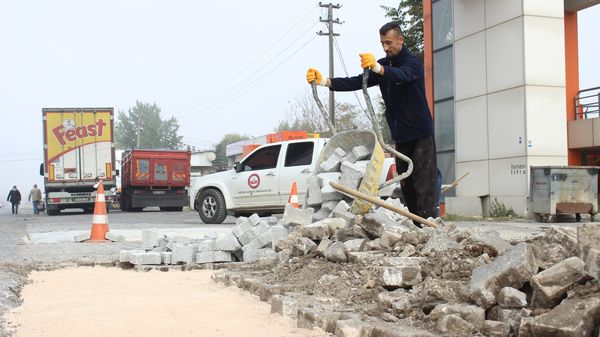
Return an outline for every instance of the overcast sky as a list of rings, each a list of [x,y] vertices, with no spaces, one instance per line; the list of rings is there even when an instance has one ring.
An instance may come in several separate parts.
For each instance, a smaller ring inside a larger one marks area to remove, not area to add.
[[[295,99],[306,95],[308,88],[303,75],[309,65],[327,72],[328,63],[327,37],[316,36],[315,32],[326,29],[318,17],[326,17],[326,9],[318,8],[318,1],[203,1],[109,0],[92,2],[71,0],[35,1],[1,1],[0,5],[0,110],[3,117],[0,135],[0,193],[6,193],[14,183],[26,195],[33,184],[44,185],[38,171],[42,156],[42,127],[41,110],[45,107],[114,107],[116,111],[126,111],[138,101],[156,103],[162,108],[163,118],[178,117],[184,142],[200,149],[209,149],[226,134],[234,132],[254,136],[268,134],[283,119]],[[358,53],[369,51],[383,57],[377,29],[387,21],[380,6],[397,6],[399,0],[341,0],[342,9],[334,10],[334,17],[345,22],[333,28],[342,35],[336,39],[349,73],[353,75],[360,72]],[[579,13],[580,88],[600,86],[600,68],[596,64],[600,56],[596,33],[600,30],[600,5]],[[336,94],[339,100],[357,103],[353,93]],[[336,55],[336,75],[345,75],[340,58]]]

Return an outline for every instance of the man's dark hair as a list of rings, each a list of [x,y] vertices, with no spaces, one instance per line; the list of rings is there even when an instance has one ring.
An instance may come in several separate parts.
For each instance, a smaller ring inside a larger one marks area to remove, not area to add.
[[[403,36],[401,27],[400,27],[398,23],[392,21],[385,24],[381,27],[379,31],[380,35],[386,35],[390,30],[394,30],[398,35]]]

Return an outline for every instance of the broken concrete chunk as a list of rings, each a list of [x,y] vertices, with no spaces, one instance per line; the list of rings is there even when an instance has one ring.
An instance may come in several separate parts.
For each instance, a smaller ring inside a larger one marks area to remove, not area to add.
[[[482,328],[485,320],[485,310],[474,305],[464,304],[445,303],[436,306],[429,315],[430,320],[437,320],[444,316],[452,314],[456,314],[466,321],[471,323],[475,327],[478,329]]]
[[[498,232],[494,230],[487,231],[474,233],[469,237],[469,241],[477,244],[484,247],[484,252],[493,257],[501,255],[512,247],[509,242],[501,238]]]
[[[559,336],[563,337],[590,336],[591,331],[598,328],[598,319],[600,316],[600,297],[595,297],[587,298],[580,298],[566,299],[560,304],[549,312],[535,317],[530,326],[534,336]]]
[[[315,242],[308,238],[304,237],[300,237],[295,241],[293,246],[292,253],[295,256],[302,256],[310,253],[315,250],[316,250],[317,246]]]
[[[271,299],[271,313],[277,313],[283,316],[295,319],[297,314],[298,308],[298,301],[294,298],[290,296],[282,295],[274,295]]]
[[[588,275],[598,280],[600,280],[600,249],[595,249],[591,248],[593,249],[588,250],[587,259],[585,265],[586,265],[585,270],[587,274]]]
[[[281,223],[284,227],[308,225],[308,224],[312,223],[312,218],[314,213],[314,209],[309,207],[309,208],[298,209],[293,207],[291,204],[286,204],[283,216]]]
[[[335,328],[335,336],[345,337],[349,337],[370,336],[372,328],[369,323],[356,319],[347,319],[345,320],[340,320],[336,321]]]
[[[569,228],[563,227],[553,226],[545,230],[541,240],[545,243],[554,244],[559,244],[565,248],[568,255],[564,258],[578,255],[577,254],[578,244],[578,230],[575,228]]]
[[[358,225],[370,234],[372,237],[377,238],[381,237],[387,226],[388,227],[395,227],[399,225],[386,213],[368,213],[363,216],[362,221]]]
[[[522,308],[527,305],[526,294],[522,292],[517,289],[510,287],[505,287],[500,290],[497,299],[498,304],[503,308]]]
[[[497,295],[502,288],[506,287],[521,288],[526,281],[527,283],[537,271],[537,267],[535,263],[533,254],[527,243],[520,243],[512,248],[504,254],[491,263],[474,269],[471,276],[470,293],[473,300],[481,307],[485,309],[491,308],[496,302]]]
[[[321,240],[317,247],[316,251],[319,256],[324,256],[325,251],[330,247],[333,242],[330,239],[326,238],[322,240]]]
[[[522,316],[521,309],[504,309],[499,306],[495,306],[488,311],[488,319],[502,322],[508,326],[514,331],[519,328],[519,322]]]
[[[387,289],[405,288],[416,285],[422,281],[421,269],[420,265],[415,264],[413,265],[408,265],[400,267],[384,267],[382,282],[382,286]]]
[[[142,248],[148,250],[149,250],[157,246],[158,242],[158,229],[155,228],[151,229],[142,230]]]
[[[347,251],[346,247],[343,242],[336,242],[331,245],[331,246],[326,249],[324,253],[324,257],[329,261],[338,263],[341,262],[346,262],[347,260]]]
[[[398,243],[402,241],[402,234],[398,233],[394,231],[388,231],[386,230],[382,232],[382,234],[380,240],[381,247],[385,249],[391,249]]]
[[[303,236],[311,239],[312,240],[321,240],[330,237],[330,232],[328,224],[325,222],[323,222],[327,220],[326,218],[325,220],[310,224],[306,225],[302,225],[300,228],[300,232]]]
[[[456,314],[449,314],[451,315],[446,315],[442,317],[438,320],[438,330],[443,333],[467,333],[469,334],[475,331],[475,327],[470,323],[466,321]]]
[[[595,249],[600,250],[600,223],[586,223],[588,224],[583,224],[577,227],[578,242],[577,249],[579,258],[583,261],[587,261],[587,256],[590,249]]]
[[[277,253],[278,255],[278,263],[288,263],[291,257],[291,252],[289,249],[285,249],[283,250],[282,250]]]
[[[499,321],[485,320],[482,329],[481,327],[481,332],[485,335],[491,337],[504,337],[509,336],[510,332],[510,328],[504,323]],[[521,334],[517,336],[522,337]]]
[[[575,283],[581,280],[585,275],[585,265],[583,261],[577,257],[571,257],[557,264],[552,267],[541,272],[531,278],[531,285],[534,290],[532,300],[533,305],[541,307],[552,307],[558,304],[566,294],[568,288]]]
[[[443,252],[447,251],[451,249],[458,249],[462,246],[455,241],[451,237],[444,228],[438,226],[431,235],[429,239],[422,250],[421,252],[425,254],[433,252]]]
[[[317,222],[327,218],[329,217],[331,212],[325,209],[322,208],[313,214],[312,220],[313,222]]]
[[[344,244],[345,245],[348,252],[356,252],[360,251],[360,247],[361,247],[364,240],[365,239],[353,239],[351,240],[345,241]]]
[[[412,244],[407,244],[400,254],[401,257],[410,257],[416,254],[416,250],[415,246],[411,245]]]

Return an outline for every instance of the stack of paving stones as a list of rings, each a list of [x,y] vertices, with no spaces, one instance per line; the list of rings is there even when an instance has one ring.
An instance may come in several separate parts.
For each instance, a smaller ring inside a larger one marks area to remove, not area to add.
[[[361,308],[350,310],[347,305],[341,309],[332,304],[336,299],[327,300],[330,305],[323,307],[323,300],[310,294],[298,295],[296,290],[285,292],[279,284],[261,283],[259,274],[229,270],[218,272],[215,281],[235,285],[257,294],[262,299],[271,303],[272,311],[296,318],[299,326],[312,327],[317,326],[337,336],[533,336],[600,337],[600,224],[591,223],[572,228],[550,227],[542,235],[524,242],[512,243],[501,238],[498,232],[475,227],[462,231],[437,219],[432,219],[440,225],[436,228],[419,228],[406,219],[397,219],[380,209],[362,216],[332,217],[313,222],[311,211],[296,210],[291,214],[285,214],[282,223],[293,228],[288,237],[273,244],[279,260],[274,272],[288,264],[306,264],[307,258],[325,260],[329,263],[357,264],[359,268],[378,268],[381,275],[377,282],[378,315],[367,318]]]
[[[120,263],[133,265],[139,268],[170,265],[183,265],[188,267],[192,265],[232,262],[250,262],[259,261],[268,265],[277,263],[277,255],[274,249],[276,242],[287,237],[289,233],[289,228],[277,224],[278,219],[274,217],[260,218],[256,213],[251,216],[238,218],[236,224],[231,233],[224,234],[214,238],[206,238],[198,240],[193,240],[182,237],[176,237],[159,236],[157,229],[142,230],[142,249],[136,250],[121,250],[120,255]]]
[[[332,181],[354,190],[358,190],[363,177],[367,171],[367,167],[370,161],[371,153],[365,145],[360,145],[352,148],[348,153],[341,148],[336,148],[331,156],[321,163],[315,172],[318,173],[308,179],[308,187],[305,205],[313,209],[314,212],[312,220],[317,221],[322,220],[331,216],[349,219],[354,217],[349,211],[352,200],[351,198],[342,194],[330,186],[329,182]]]

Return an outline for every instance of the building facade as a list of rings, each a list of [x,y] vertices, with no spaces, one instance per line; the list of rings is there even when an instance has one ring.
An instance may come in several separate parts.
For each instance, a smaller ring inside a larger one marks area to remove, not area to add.
[[[580,96],[577,57],[577,11],[596,4],[600,1],[534,0],[424,0],[425,65],[428,99],[434,110],[438,153],[438,163],[446,184],[465,176],[452,192],[444,196],[446,213],[462,215],[485,215],[492,202],[498,202],[512,208],[519,215],[528,217],[529,178],[530,166],[595,164],[595,146],[600,145],[600,124],[598,124],[598,144],[594,143],[593,114],[585,114],[576,105]]]

